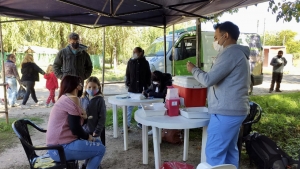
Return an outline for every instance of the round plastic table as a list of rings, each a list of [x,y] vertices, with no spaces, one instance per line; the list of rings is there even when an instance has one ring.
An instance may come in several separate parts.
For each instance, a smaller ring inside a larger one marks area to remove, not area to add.
[[[161,165],[160,145],[161,141],[161,129],[184,129],[184,142],[183,161],[187,161],[188,157],[189,135],[189,129],[203,127],[202,139],[201,162],[206,162],[205,150],[207,138],[207,127],[210,119],[189,119],[182,116],[178,116],[172,117],[166,115],[164,116],[158,116],[146,117],[142,111],[144,110],[139,110],[135,112],[135,120],[143,125],[142,131],[143,143],[143,164],[148,164],[148,126],[152,126],[153,134],[154,158],[155,156],[155,169],[159,169]]]
[[[156,99],[158,98],[149,99],[137,100],[126,97],[129,95],[117,95],[115,96],[110,96],[108,99],[108,103],[112,104],[113,112],[113,137],[116,138],[118,137],[118,131],[117,112],[117,106],[122,106],[123,108],[123,123],[124,147],[125,152],[128,148],[128,137],[127,118],[127,106],[140,106],[140,104],[149,104],[154,103],[163,102],[163,99]]]

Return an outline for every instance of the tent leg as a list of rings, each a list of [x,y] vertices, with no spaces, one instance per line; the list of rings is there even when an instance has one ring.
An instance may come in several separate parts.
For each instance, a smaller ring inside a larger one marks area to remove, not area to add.
[[[103,27],[103,54],[102,69],[102,94],[104,91],[104,79],[105,65],[105,27]]]
[[[1,16],[0,18],[0,43],[1,47],[2,61],[2,76],[3,84],[0,86],[3,86],[4,95],[4,99],[5,111],[3,113],[5,113],[6,117],[6,120],[7,124],[9,123],[8,112],[7,100],[6,87],[5,75],[4,60],[4,51],[3,42],[2,29]],[[2,111],[0,112],[2,113]]]
[[[163,17],[164,27],[164,61],[165,69],[165,73],[167,73],[167,54],[166,51],[167,53],[166,49],[167,51],[166,47],[167,49],[166,44],[166,16]]]
[[[174,48],[175,42],[175,33],[174,35],[175,31],[175,26],[173,23],[172,28],[172,75],[175,76],[175,55],[174,57],[175,51],[174,52],[175,48],[175,46]]]
[[[201,60],[203,59],[202,52],[202,45],[201,41],[202,43],[201,30],[201,22],[199,17],[197,20],[196,18],[196,63],[195,63],[197,67],[201,67],[203,70],[202,66],[204,65],[201,65]]]

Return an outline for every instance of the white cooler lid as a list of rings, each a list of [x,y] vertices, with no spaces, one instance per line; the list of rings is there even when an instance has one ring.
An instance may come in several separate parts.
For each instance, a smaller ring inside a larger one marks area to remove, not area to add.
[[[174,76],[173,79],[174,79],[173,83],[174,85],[186,88],[206,88],[205,86],[200,83],[192,76]]]

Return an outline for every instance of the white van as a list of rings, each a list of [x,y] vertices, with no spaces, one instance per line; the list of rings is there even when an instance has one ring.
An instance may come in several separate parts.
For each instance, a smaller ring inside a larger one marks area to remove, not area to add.
[[[190,32],[175,33],[174,36],[175,37],[174,42],[175,42],[174,49],[174,67],[172,62],[173,58],[172,59],[173,34],[166,35],[167,57],[167,72],[173,75],[191,75],[186,69],[186,65],[187,61],[196,62],[196,36],[195,31],[188,31]],[[250,55],[251,81],[251,92],[254,85],[262,84],[263,78],[262,67],[263,65],[262,48],[260,40],[260,36],[257,34],[249,34],[241,33],[237,43],[243,45],[250,46]],[[145,55],[150,65],[151,71],[158,70],[164,73],[164,38],[159,36],[145,51]],[[214,32],[201,32],[202,40],[202,46],[201,50],[203,58],[200,58],[201,68],[205,71],[209,71],[212,65],[213,61],[217,55],[217,51],[214,50],[212,44],[214,40]]]

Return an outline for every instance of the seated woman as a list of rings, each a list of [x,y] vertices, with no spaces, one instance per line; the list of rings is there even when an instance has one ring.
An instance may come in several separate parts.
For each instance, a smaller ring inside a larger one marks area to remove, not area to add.
[[[62,79],[60,87],[61,87],[58,100],[51,110],[48,123],[48,127],[46,135],[46,142],[48,146],[53,145],[62,145],[64,149],[66,157],[66,160],[84,160],[88,158],[87,169],[94,169],[98,168],[100,164],[105,152],[105,148],[99,139],[97,139],[87,133],[83,130],[82,125],[87,116],[80,106],[79,96],[78,93],[82,93],[82,85],[82,81],[80,77],[67,75]],[[59,156],[57,150],[49,150],[48,152],[50,156],[53,160],[58,162],[60,161]]]
[[[162,98],[166,99],[165,98],[167,93],[167,86],[172,86],[172,78],[171,74],[165,73],[163,73],[159,71],[154,71],[151,76],[152,84],[149,89],[144,92],[145,97]],[[152,135],[153,133],[152,129],[151,131],[148,132],[148,135]]]

